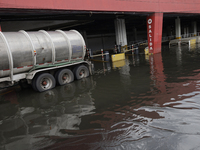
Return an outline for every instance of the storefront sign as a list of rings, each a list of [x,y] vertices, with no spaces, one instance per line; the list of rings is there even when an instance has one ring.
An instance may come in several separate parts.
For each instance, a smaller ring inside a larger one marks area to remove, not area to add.
[[[153,43],[154,43],[153,40],[154,42],[153,36],[153,32],[154,34],[153,29],[153,25],[154,27],[153,22],[154,24],[152,17],[148,17],[147,20],[147,29],[148,43],[149,53],[153,53],[154,46]]]

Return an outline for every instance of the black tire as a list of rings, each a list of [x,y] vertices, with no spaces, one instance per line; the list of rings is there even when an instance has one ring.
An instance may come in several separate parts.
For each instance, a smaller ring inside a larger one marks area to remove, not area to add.
[[[39,74],[36,74],[34,78],[33,79],[31,84],[33,89],[38,92],[37,88],[36,87],[36,80]]]
[[[77,66],[74,70],[74,74],[75,78],[79,80],[80,79],[85,78],[89,76],[89,71],[87,67],[83,65],[79,65],[81,66]]]
[[[74,75],[72,71],[68,69],[63,69],[61,70],[60,70],[55,74],[56,82],[58,85],[64,85],[70,83],[74,81]]]
[[[44,74],[40,74],[37,76],[36,77],[33,81],[33,89],[34,87],[37,91],[41,92],[49,90],[55,87],[56,82],[54,77],[50,74],[48,73],[42,73]]]

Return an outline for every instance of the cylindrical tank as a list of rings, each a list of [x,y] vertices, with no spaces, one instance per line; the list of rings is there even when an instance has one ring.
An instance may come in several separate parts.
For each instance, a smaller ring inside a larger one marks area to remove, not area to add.
[[[57,30],[55,31],[46,31],[42,30],[37,32],[27,32],[23,31],[15,32],[0,32],[0,77],[8,76],[11,74],[15,74],[22,73],[28,71],[35,65],[44,65],[60,63],[73,61],[78,60],[83,60],[85,55],[86,48],[85,43],[83,38],[79,32],[74,30],[66,31]]]

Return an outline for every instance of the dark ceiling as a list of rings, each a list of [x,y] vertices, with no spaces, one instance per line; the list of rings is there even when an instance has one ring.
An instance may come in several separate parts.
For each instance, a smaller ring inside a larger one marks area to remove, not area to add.
[[[134,26],[135,27],[139,30],[144,30],[145,27],[146,29],[146,17],[150,15],[150,13],[146,13],[124,12],[100,12],[78,11],[67,11],[45,10],[36,10],[16,9],[0,9],[1,22],[13,21],[38,21],[45,20],[75,20],[74,22],[57,25],[48,27],[48,30],[61,29],[66,30],[72,27],[78,30],[86,30],[88,34],[95,32],[95,33],[100,32],[113,33],[114,31],[114,19],[117,18],[124,18],[126,21],[127,30],[132,30]],[[166,13],[164,15],[163,23],[163,27],[168,26],[173,26],[175,22],[175,19],[178,15],[181,19],[181,23],[184,24],[188,24],[193,21],[196,20],[198,25],[200,22],[200,15],[190,14],[180,14],[176,13],[172,14]],[[40,30],[38,29],[33,29],[36,30]]]

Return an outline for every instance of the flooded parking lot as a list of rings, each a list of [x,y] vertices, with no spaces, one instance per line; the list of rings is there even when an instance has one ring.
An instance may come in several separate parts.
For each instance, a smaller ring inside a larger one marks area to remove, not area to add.
[[[4,150],[21,149],[19,150],[34,149],[68,149],[97,150],[106,149],[111,150],[116,149],[129,150],[185,150],[192,149],[196,150],[200,149],[200,118],[200,49],[198,45],[192,47],[184,46],[180,47],[176,46],[169,49],[167,45],[162,47],[162,54],[156,54],[148,56],[140,55],[137,56],[127,55],[126,60],[115,63],[107,62],[103,63],[99,62],[94,62],[95,71],[95,75],[85,79],[76,81],[68,85],[62,86],[57,86],[55,89],[41,93],[37,93],[30,89],[22,89],[18,86],[0,92],[0,149]]]

